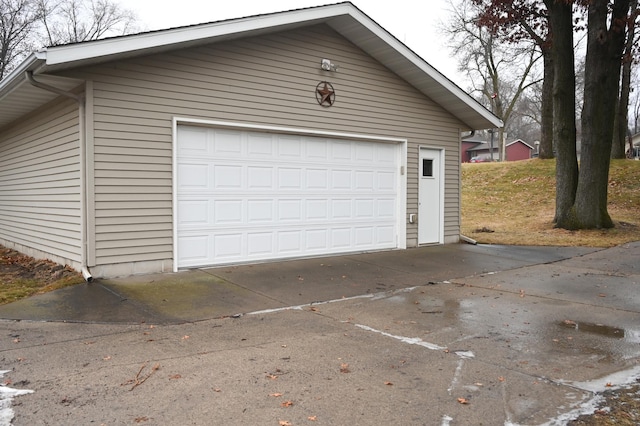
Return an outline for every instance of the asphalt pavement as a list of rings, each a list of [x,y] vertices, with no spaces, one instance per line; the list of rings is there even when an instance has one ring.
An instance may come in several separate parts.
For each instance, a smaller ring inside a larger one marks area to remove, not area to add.
[[[582,413],[594,412],[602,391],[640,379],[640,241],[608,249],[454,245],[208,269],[96,281],[44,294],[0,307],[0,370],[8,370],[2,379],[7,387],[35,391],[13,398],[14,425],[61,425],[65,424],[224,425],[561,425]]]

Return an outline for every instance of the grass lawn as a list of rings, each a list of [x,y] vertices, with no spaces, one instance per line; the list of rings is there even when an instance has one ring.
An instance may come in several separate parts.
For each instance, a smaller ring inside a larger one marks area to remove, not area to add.
[[[571,231],[554,228],[553,220],[555,209],[555,160],[533,160],[498,163],[466,163],[462,165],[462,234],[482,243],[524,245],[580,246],[609,247],[640,239],[640,161],[626,160],[613,160],[610,168],[608,211],[616,226],[611,229]]]

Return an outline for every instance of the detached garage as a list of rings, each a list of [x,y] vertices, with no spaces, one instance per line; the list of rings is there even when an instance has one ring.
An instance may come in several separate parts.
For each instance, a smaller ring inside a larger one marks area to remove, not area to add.
[[[0,83],[0,244],[73,266],[89,276],[103,277],[239,263],[458,242],[460,225],[460,142],[463,132],[500,126],[499,120],[350,3],[337,4],[48,48],[32,55]]]

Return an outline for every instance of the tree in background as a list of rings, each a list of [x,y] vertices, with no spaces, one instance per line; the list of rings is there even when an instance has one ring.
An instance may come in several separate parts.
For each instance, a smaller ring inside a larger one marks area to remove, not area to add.
[[[0,0],[0,81],[9,72],[13,69],[14,65],[29,54],[33,49],[33,42],[31,35],[39,20],[38,12],[34,5],[32,0]]]
[[[532,43],[528,42],[506,44],[485,26],[480,24],[479,19],[481,10],[475,0],[460,0],[455,4],[450,2],[451,15],[449,21],[440,29],[449,36],[449,45],[458,61],[458,69],[468,75],[472,85],[471,90],[472,94],[479,95],[480,101],[505,123],[505,128],[498,129],[498,142],[500,146],[500,158],[504,160],[504,130],[508,128],[521,96],[531,87],[540,81],[535,66],[541,56]]]
[[[608,0],[585,0],[587,4],[587,42],[585,64],[585,74],[584,101],[581,122],[582,134],[580,156],[580,169],[574,204],[562,222],[558,221],[557,225],[562,228],[577,229],[610,228],[614,226],[607,210],[608,177],[616,107],[620,85],[621,64],[625,43],[630,0],[616,0],[612,2]]]
[[[44,46],[50,46],[74,42],[79,42],[135,32],[136,16],[130,11],[122,8],[116,3],[109,0],[0,0],[0,80],[4,77],[32,52]]]
[[[109,35],[121,35],[130,33],[135,31],[136,19],[132,12],[122,8],[118,3],[114,3],[109,0],[37,0],[37,6],[39,13],[42,30],[47,43],[51,46],[99,39]]]
[[[517,45],[527,41],[532,41],[542,54],[543,60],[543,78],[540,95],[540,118],[536,120],[540,123],[540,139],[539,158],[546,159],[554,157],[553,146],[553,99],[552,95],[553,83],[553,66],[551,50],[551,29],[544,4],[538,0],[473,0],[479,9],[478,23],[487,28],[502,41],[512,44]]]
[[[576,106],[575,86],[576,84],[573,42],[573,6],[572,2],[552,0],[543,0],[549,16],[549,24],[553,29],[553,38],[551,50],[554,72],[552,97],[553,103],[553,138],[557,156],[556,171],[556,208],[554,220],[556,224],[566,223],[569,212],[574,203],[579,174],[576,150],[576,124],[575,120]]]
[[[629,128],[629,107],[631,87],[632,66],[636,64],[640,55],[640,32],[636,31],[640,15],[640,11],[637,0],[631,0],[629,16],[627,20],[627,26],[626,39],[622,63],[622,73],[619,96],[614,125],[614,135],[612,145],[611,158],[621,159],[627,157],[627,148],[626,141],[629,140],[629,152],[632,152],[631,132]]]

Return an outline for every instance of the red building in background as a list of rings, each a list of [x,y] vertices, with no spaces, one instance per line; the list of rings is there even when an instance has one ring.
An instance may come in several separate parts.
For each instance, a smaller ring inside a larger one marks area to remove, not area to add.
[[[482,162],[491,161],[491,157],[496,162],[499,158],[499,145],[496,141],[491,151],[490,142],[478,139],[463,139],[461,143],[461,163],[472,162]],[[536,149],[519,138],[505,145],[505,153],[506,161],[518,161],[532,158]]]

